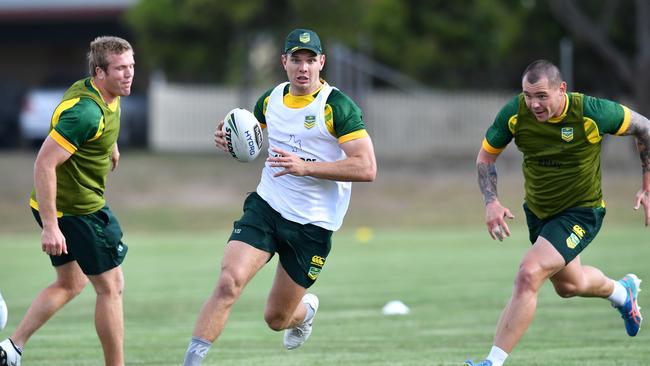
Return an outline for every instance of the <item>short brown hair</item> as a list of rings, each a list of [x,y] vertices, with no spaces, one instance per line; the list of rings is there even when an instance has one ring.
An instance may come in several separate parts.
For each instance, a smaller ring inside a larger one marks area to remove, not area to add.
[[[133,51],[132,47],[129,42],[121,38],[112,36],[101,36],[94,39],[90,44],[90,50],[87,55],[89,66],[89,71],[91,76],[96,76],[96,68],[98,67],[107,72],[108,64],[109,64],[108,57],[111,54],[115,54],[120,55],[125,52],[129,51]]]
[[[549,83],[549,86],[558,87],[563,80],[562,76],[558,67],[549,61],[547,60],[541,59],[533,62],[527,66],[522,75],[522,81],[525,77],[529,83],[533,84],[539,81],[542,77],[546,77]]]

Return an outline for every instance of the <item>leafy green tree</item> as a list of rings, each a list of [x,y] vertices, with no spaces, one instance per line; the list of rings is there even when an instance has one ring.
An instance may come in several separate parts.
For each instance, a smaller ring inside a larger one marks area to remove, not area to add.
[[[518,89],[523,68],[534,59],[545,58],[558,63],[560,40],[567,37],[567,30],[574,40],[574,87],[585,92],[599,91],[603,97],[629,93],[635,95],[636,105],[647,105],[650,68],[649,22],[650,3],[646,0],[321,0],[317,2],[298,0],[141,0],[130,12],[127,19],[134,29],[138,46],[138,60],[163,70],[169,79],[179,81],[234,83],[250,85],[255,81],[266,85],[269,80],[283,77],[282,69],[273,65],[258,75],[251,68],[254,46],[264,42],[280,54],[283,38],[290,29],[304,27],[316,30],[323,40],[326,55],[337,41],[346,45],[427,85],[440,88]],[[280,62],[273,54],[271,62]],[[603,69],[614,70],[604,74]]]
[[[568,30],[578,43],[590,48],[598,62],[590,62],[598,66],[589,68],[589,77],[605,85],[601,88],[608,91],[609,95],[617,91],[632,95],[634,109],[646,115],[650,112],[650,36],[650,3],[646,0],[622,1],[613,0],[603,1],[549,0],[551,10],[560,23]],[[577,61],[581,64],[589,64],[583,55],[579,55]]]
[[[241,55],[250,40],[251,30],[265,11],[265,2],[260,0],[215,1],[209,0],[142,0],[127,14],[127,20],[136,33],[139,49],[148,64],[154,68],[160,68],[173,80],[202,81],[209,82],[229,80],[230,63],[245,60]]]

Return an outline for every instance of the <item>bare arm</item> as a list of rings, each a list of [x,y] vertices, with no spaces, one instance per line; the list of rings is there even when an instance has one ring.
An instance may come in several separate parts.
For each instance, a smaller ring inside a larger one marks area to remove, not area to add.
[[[67,253],[67,248],[64,237],[58,226],[56,202],[56,192],[57,188],[56,181],[56,167],[60,165],[72,155],[59,145],[55,140],[48,136],[44,142],[37,156],[34,167],[34,180],[37,202],[38,200],[39,214],[43,225],[42,242],[42,250],[51,255],[59,255],[62,253]]]
[[[484,201],[486,205],[498,199],[497,190],[497,178],[496,165],[495,165],[498,155],[489,154],[482,147],[477,158],[478,182],[480,190],[484,197]]]
[[[514,217],[508,209],[502,206],[498,199],[497,190],[497,182],[496,161],[499,154],[491,154],[481,148],[478,154],[476,163],[478,172],[478,182],[480,190],[484,197],[486,212],[486,223],[489,234],[494,239],[503,240],[503,238],[510,235],[509,227],[505,221],[505,218],[513,219]]]
[[[285,169],[275,175],[276,177],[288,174],[299,176],[310,176],[318,178],[339,181],[367,182],[374,181],[377,168],[373,145],[370,137],[364,137],[346,142],[340,145],[347,156],[345,159],[333,162],[307,162],[300,159],[297,155],[278,148],[272,148],[272,150],[280,155],[267,158],[267,163],[273,167],[280,167]]]
[[[638,209],[643,205],[646,226],[650,225],[650,120],[636,112],[631,111],[630,125],[623,135],[633,135],[635,138],[641,162],[642,174],[642,184],[641,188],[637,193],[635,197],[635,203],[634,208]]]

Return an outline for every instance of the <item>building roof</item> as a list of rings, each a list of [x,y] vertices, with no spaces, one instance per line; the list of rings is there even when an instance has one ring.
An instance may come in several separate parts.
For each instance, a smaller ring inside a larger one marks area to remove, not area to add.
[[[136,5],[139,0],[29,0],[2,0],[0,3],[0,19],[4,22],[31,20],[42,20],[67,19],[80,16],[91,17],[110,17],[122,14],[127,9],[132,6]]]

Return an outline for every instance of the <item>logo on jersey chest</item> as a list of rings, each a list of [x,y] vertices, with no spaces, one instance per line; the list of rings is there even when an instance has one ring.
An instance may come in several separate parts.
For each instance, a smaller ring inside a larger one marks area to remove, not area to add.
[[[561,130],[561,135],[562,139],[566,142],[568,142],[572,141],[574,137],[573,128],[574,127],[563,127]]]
[[[316,116],[312,115],[307,115],[306,117],[305,115],[304,127],[308,129],[310,129],[315,126],[316,122]]]

